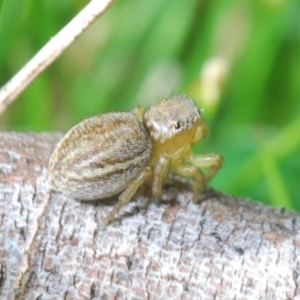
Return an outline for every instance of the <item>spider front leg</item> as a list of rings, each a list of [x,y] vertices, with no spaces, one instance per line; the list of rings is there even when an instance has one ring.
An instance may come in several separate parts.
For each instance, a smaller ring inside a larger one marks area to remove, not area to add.
[[[185,177],[193,177],[193,193],[194,191],[193,198],[193,202],[196,203],[198,199],[198,195],[200,191],[204,188],[205,184],[205,177],[204,175],[196,166],[183,164],[183,162],[182,161],[173,164],[177,172],[181,175]]]
[[[193,198],[193,202],[197,202],[198,195],[200,191],[204,188],[219,169],[222,165],[223,159],[220,155],[216,154],[198,155],[194,155],[190,150],[185,156],[184,154],[184,160],[191,164],[184,164],[182,160],[174,161],[173,165],[175,166],[176,171],[180,174],[185,177],[193,177],[194,180],[193,185],[193,189],[194,193]],[[205,174],[198,168],[207,168],[207,172]]]
[[[208,183],[211,179],[222,166],[223,164],[223,157],[218,154],[214,154],[198,155],[194,155],[191,151],[188,156],[184,158],[195,167],[200,168],[207,168],[207,171],[205,175],[205,185],[209,184]]]
[[[159,196],[161,193],[163,180],[165,179],[168,173],[170,165],[170,159],[168,155],[166,154],[162,154],[158,159],[154,166],[153,173],[153,177],[152,192],[156,203],[158,204],[159,202]]]

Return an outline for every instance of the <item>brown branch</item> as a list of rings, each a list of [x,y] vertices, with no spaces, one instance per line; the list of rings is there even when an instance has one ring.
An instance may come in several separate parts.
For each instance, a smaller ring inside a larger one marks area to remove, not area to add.
[[[41,49],[18,73],[6,84],[0,89],[0,113],[4,111],[6,108],[32,81],[48,66],[79,36],[106,10],[113,1],[114,0],[92,0],[79,12],[77,16],[73,18],[69,24],[68,24]]]
[[[300,218],[298,214],[222,194],[210,189],[201,194],[199,206],[192,203],[192,193],[189,184],[173,179],[173,183],[165,186],[160,207],[151,202],[147,206],[148,195],[142,194],[135,197],[137,201],[129,203],[121,211],[118,217],[105,230],[101,229],[101,221],[113,207],[98,203],[82,203],[58,194],[49,195],[47,191],[47,167],[50,154],[61,134],[40,134],[0,133],[0,299],[194,299],[294,299],[300,297]]]

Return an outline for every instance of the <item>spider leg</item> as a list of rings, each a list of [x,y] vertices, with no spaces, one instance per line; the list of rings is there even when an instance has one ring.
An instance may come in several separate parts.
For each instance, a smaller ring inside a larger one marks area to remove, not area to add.
[[[197,202],[199,192],[204,188],[205,184],[205,178],[204,174],[195,166],[193,165],[189,165],[183,164],[181,161],[181,164],[177,164],[175,167],[175,168],[178,173],[179,174],[185,177],[193,177],[193,192],[194,190],[193,198],[193,202]]]
[[[113,209],[105,219],[104,221],[104,225],[108,225],[114,217],[125,204],[129,202],[136,191],[149,177],[151,174],[151,168],[147,167],[141,171],[138,175],[128,186],[122,193],[119,197],[117,204],[115,205]]]
[[[162,154],[159,158],[155,164],[153,172],[153,182],[152,189],[153,195],[157,204],[159,203],[159,196],[161,193],[163,180],[165,179],[168,173],[170,165],[170,159],[168,155],[166,154]]]
[[[218,154],[196,155],[192,153],[193,152],[189,150],[183,155],[183,159],[178,159],[172,160],[172,164],[175,168],[178,173],[179,174],[185,177],[191,177],[194,179],[193,184],[193,189],[194,193],[193,198],[193,202],[197,202],[199,192],[204,188],[215,174],[221,167],[223,162],[223,158]],[[207,168],[207,172],[205,174],[198,168]],[[185,164],[184,161],[188,162],[190,164]]]
[[[199,168],[207,168],[207,171],[205,175],[205,185],[209,184],[208,183],[211,179],[222,166],[223,164],[223,158],[219,154],[215,154],[195,155],[191,153],[186,159],[186,160],[194,166],[198,167]]]

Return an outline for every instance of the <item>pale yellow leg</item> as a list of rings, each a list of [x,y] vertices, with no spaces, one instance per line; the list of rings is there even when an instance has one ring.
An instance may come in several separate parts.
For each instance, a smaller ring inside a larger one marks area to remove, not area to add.
[[[193,191],[194,193],[193,198],[193,202],[197,202],[199,192],[204,188],[205,184],[205,179],[204,174],[195,166],[191,165],[187,165],[181,164],[183,165],[178,165],[176,168],[177,173],[185,177],[193,177]]]
[[[223,162],[223,158],[220,155],[216,154],[197,155],[191,154],[185,159],[193,165],[199,168],[207,168],[207,171],[205,175],[205,185],[207,184],[216,173],[222,166]]]
[[[154,167],[153,174],[153,181],[152,190],[154,198],[156,203],[159,203],[159,196],[161,193],[162,187],[162,183],[169,171],[170,163],[170,159],[168,155],[164,154],[159,157],[159,158]]]
[[[115,205],[113,209],[105,219],[104,221],[104,225],[108,225],[110,222],[119,211],[122,207],[124,205],[129,202],[136,191],[147,179],[151,174],[151,168],[146,167],[138,175],[128,186],[122,193],[119,197],[117,204]]]

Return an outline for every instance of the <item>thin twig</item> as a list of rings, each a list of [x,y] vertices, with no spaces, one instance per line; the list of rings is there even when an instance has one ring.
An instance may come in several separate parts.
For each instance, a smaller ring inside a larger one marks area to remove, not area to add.
[[[4,111],[6,108],[32,81],[49,65],[79,36],[88,28],[91,23],[97,19],[115,0],[92,0],[87,6],[80,11],[76,17],[75,17],[55,36],[22,68],[11,80],[0,89],[0,113]]]

